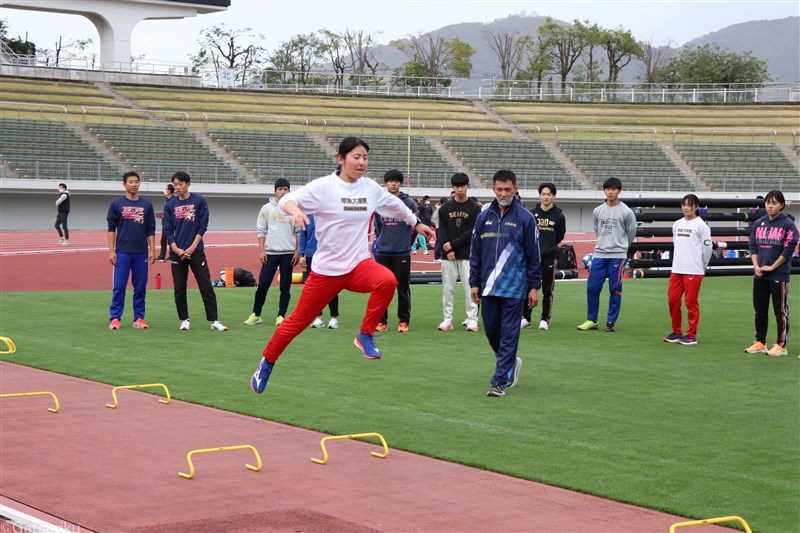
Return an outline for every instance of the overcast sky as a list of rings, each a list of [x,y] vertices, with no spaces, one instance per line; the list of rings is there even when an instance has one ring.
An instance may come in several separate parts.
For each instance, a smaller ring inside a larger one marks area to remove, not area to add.
[[[223,23],[232,29],[253,28],[253,33],[265,35],[262,45],[271,51],[293,36],[326,28],[334,31],[361,30],[376,34],[380,43],[462,22],[488,22],[516,14],[548,16],[564,21],[585,20],[607,28],[621,27],[632,32],[637,39],[662,44],[681,45],[688,41],[733,24],[755,20],[770,20],[800,15],[800,2],[796,0],[721,1],[705,0],[572,0],[550,1],[390,0],[234,0],[227,12],[205,15],[179,20],[145,20],[138,24],[132,36],[132,52],[135,57],[145,56],[141,63],[189,64],[188,56],[197,52],[199,31]],[[0,7],[0,17],[8,22],[10,37],[26,37],[40,48],[53,48],[60,35],[64,45],[73,40],[90,38],[94,41],[93,50],[99,51],[97,31],[89,21],[81,16],[43,13]]]

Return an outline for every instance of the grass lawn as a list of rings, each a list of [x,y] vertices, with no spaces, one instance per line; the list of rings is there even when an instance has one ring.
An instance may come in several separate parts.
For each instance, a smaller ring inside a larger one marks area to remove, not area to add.
[[[391,331],[377,339],[385,359],[367,362],[352,344],[365,307],[365,296],[346,293],[341,297],[341,330],[308,330],[296,339],[277,364],[264,395],[255,396],[247,382],[274,327],[271,317],[277,306],[277,288],[269,292],[262,326],[241,326],[252,305],[253,289],[218,289],[221,320],[232,328],[223,334],[209,330],[197,291],[189,291],[193,330],[180,333],[171,291],[149,291],[146,331],[131,329],[130,302],[120,332],[106,329],[110,291],[0,294],[0,335],[12,337],[18,353],[0,356],[9,361],[116,385],[164,382],[175,398],[334,434],[381,432],[389,446],[695,518],[739,515],[757,532],[794,532],[800,520],[800,335],[795,326],[788,357],[776,358],[742,353],[752,341],[753,317],[749,277],[706,278],[701,293],[702,318],[698,346],[671,345],[660,340],[670,329],[665,280],[626,280],[621,317],[615,334],[576,331],[575,325],[585,320],[585,283],[559,281],[551,331],[523,330],[519,350],[524,362],[518,386],[501,399],[485,397],[495,360],[482,333],[434,330],[441,318],[440,286],[414,286],[411,332],[405,336]],[[794,282],[790,296],[793,313],[798,313],[798,282]],[[455,317],[460,323],[463,306],[458,292]],[[771,317],[768,341],[774,342],[775,319]],[[294,286],[292,306],[301,288]]]

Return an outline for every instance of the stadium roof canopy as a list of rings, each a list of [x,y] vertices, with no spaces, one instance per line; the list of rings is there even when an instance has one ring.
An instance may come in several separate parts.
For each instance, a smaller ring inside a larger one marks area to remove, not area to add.
[[[131,35],[136,25],[143,20],[160,19],[177,19],[224,11],[230,6],[231,0],[116,0],[112,1],[100,0],[4,0],[2,4],[4,8],[12,8],[28,10],[81,15],[89,19],[99,31],[101,64],[104,70],[129,71],[131,64]]]

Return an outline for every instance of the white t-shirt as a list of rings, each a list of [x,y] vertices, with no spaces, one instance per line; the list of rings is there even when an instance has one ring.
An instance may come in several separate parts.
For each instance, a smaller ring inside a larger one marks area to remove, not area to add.
[[[361,261],[371,258],[368,239],[371,215],[376,211],[384,216],[397,218],[403,220],[412,227],[417,224],[417,218],[399,198],[389,193],[372,179],[365,176],[351,184],[344,181],[335,173],[314,180],[306,185],[288,193],[281,198],[279,205],[283,212],[286,201],[293,200],[303,213],[315,215],[315,234],[319,245],[312,264],[313,272],[328,276],[339,276],[351,272]]]
[[[675,222],[672,229],[674,246],[672,265],[672,272],[677,274],[704,275],[712,254],[711,232],[709,226],[699,217],[689,220],[684,217]]]

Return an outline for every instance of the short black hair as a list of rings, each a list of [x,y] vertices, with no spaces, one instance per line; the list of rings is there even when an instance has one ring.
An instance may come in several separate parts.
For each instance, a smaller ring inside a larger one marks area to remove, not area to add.
[[[276,178],[274,185],[274,189],[276,190],[281,187],[285,187],[290,189],[290,185],[289,181],[285,178],[278,178],[277,180]]]
[[[141,179],[139,175],[136,171],[129,171],[125,173],[124,172],[122,180],[124,184],[124,182],[126,182],[128,177],[134,176],[141,181]]]
[[[622,190],[622,184],[621,180],[615,177],[608,177],[603,183],[602,189],[610,189],[608,188]]]
[[[699,201],[698,197],[694,194],[688,194],[683,197],[681,201],[681,205],[685,205],[683,204],[688,203],[690,204],[688,205],[699,206]]]
[[[170,183],[166,185],[166,189],[173,193],[175,192],[175,188],[174,188],[173,184]]]
[[[515,173],[512,170],[498,170],[493,176],[493,183],[498,181],[507,182],[509,181],[516,185],[517,181]]]
[[[461,172],[457,172],[452,175],[451,180],[451,185],[455,187],[460,186],[469,185],[469,178],[467,174]]]
[[[770,190],[766,195],[764,199],[765,205],[768,201],[773,200],[781,204],[782,204],[781,211],[785,208],[786,201],[783,193],[779,190]]]
[[[389,169],[384,175],[383,179],[384,183],[391,181],[398,181],[403,184],[404,180],[404,175],[400,170],[396,169]]]
[[[64,187],[66,189],[68,188],[66,184],[64,183],[59,183],[58,186],[60,187]]]
[[[541,194],[543,189],[546,188],[550,189],[552,195],[555,196],[557,195],[557,190],[555,184],[554,184],[550,182],[544,182],[538,187],[538,191],[540,195]]]
[[[181,182],[185,183],[189,183],[191,182],[191,178],[189,174],[183,171],[178,171],[172,176],[171,181],[175,181],[176,179]]]

